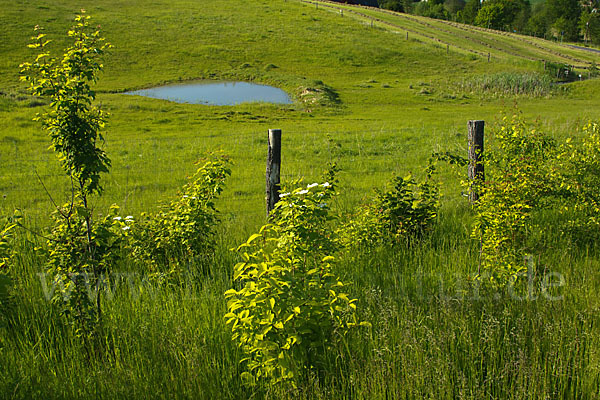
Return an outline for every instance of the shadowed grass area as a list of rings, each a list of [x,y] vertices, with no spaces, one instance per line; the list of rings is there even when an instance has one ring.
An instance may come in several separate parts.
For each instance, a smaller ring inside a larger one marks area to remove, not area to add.
[[[469,240],[464,224],[469,217],[467,210],[443,213],[431,238],[410,247],[383,248],[367,253],[355,252],[346,256],[336,269],[353,282],[351,293],[359,299],[360,318],[371,322],[374,327],[353,332],[343,347],[330,351],[326,369],[302,384],[296,393],[273,388],[244,388],[239,378],[239,353],[232,345],[222,317],[225,307],[222,294],[230,285],[233,241],[221,242],[211,272],[175,285],[162,286],[145,279],[142,272],[119,266],[110,290],[106,288],[104,339],[100,353],[90,356],[48,307],[39,275],[39,262],[31,252],[22,252],[19,264],[22,274],[16,287],[29,295],[16,298],[0,356],[5,367],[0,382],[3,393],[19,398],[39,397],[50,398],[80,397],[121,398],[141,397],[216,398],[406,398],[586,398],[597,392],[600,375],[597,308],[598,264],[596,251],[565,250],[564,246],[548,252],[548,268],[564,276],[564,282],[552,281],[553,287],[537,278],[532,287],[533,299],[525,300],[520,293],[494,293],[479,291],[467,281],[477,257],[477,245]]]

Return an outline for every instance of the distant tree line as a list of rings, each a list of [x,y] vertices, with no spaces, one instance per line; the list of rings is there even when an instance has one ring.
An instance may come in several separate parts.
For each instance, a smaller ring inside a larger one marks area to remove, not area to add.
[[[345,3],[367,5],[439,19],[450,20],[492,29],[514,32],[563,41],[582,41],[586,43],[600,44],[600,0],[546,0],[532,5],[529,0],[425,0],[421,1],[407,0],[341,0]]]

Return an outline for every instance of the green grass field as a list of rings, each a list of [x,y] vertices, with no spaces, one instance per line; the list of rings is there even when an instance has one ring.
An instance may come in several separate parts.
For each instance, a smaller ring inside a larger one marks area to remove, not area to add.
[[[336,5],[277,0],[240,1],[190,0],[127,2],[112,0],[19,2],[0,0],[0,215],[11,215],[16,207],[24,212],[24,224],[36,231],[48,227],[53,206],[41,183],[58,202],[68,198],[68,186],[44,131],[32,118],[43,109],[43,102],[29,97],[19,79],[19,64],[35,57],[27,47],[35,25],[44,26],[57,54],[66,45],[65,32],[83,6],[114,48],[106,58],[96,101],[110,113],[105,149],[112,161],[111,173],[104,177],[105,194],[93,204],[98,214],[116,202],[126,215],[150,211],[173,196],[205,152],[221,149],[234,160],[232,175],[217,207],[222,211],[218,249],[211,269],[203,278],[178,286],[156,286],[136,280],[144,274],[123,264],[113,267],[126,277],[106,304],[104,333],[109,354],[90,358],[61,322],[45,297],[39,274],[44,263],[32,248],[42,241],[22,231],[17,240],[18,256],[12,274],[16,291],[8,324],[0,325],[0,398],[332,398],[591,399],[600,398],[599,259],[597,245],[576,248],[557,234],[551,236],[540,263],[565,277],[560,300],[549,300],[539,293],[534,302],[465,293],[465,279],[477,269],[478,246],[469,236],[472,216],[455,173],[441,169],[442,209],[433,234],[418,245],[379,249],[368,254],[353,254],[338,265],[339,273],[354,283],[351,290],[359,301],[361,317],[374,325],[350,338],[348,347],[331,353],[325,374],[316,375],[297,392],[245,387],[239,377],[241,354],[231,341],[223,319],[225,304],[223,293],[230,287],[236,256],[229,251],[265,222],[264,191],[268,128],[283,129],[282,179],[306,178],[307,183],[318,179],[328,162],[337,161],[342,170],[336,212],[349,212],[395,174],[419,173],[433,151],[466,152],[466,126],[469,119],[485,119],[490,134],[504,113],[510,115],[516,110],[559,139],[589,119],[600,120],[600,79],[587,79],[551,88],[542,95],[512,95],[497,91],[473,92],[463,83],[500,73],[543,73],[543,60],[573,64],[585,79],[590,62],[600,63],[600,55],[537,39],[416,17]],[[128,90],[196,79],[242,80],[276,85],[294,97],[293,105],[247,104],[223,107],[180,104],[122,94]],[[336,96],[308,99],[301,94],[308,88],[329,89]]]

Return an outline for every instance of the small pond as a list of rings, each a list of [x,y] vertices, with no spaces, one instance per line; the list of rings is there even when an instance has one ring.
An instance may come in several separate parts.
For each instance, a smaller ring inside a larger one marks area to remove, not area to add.
[[[168,100],[173,102],[211,105],[222,106],[253,102],[262,102],[282,104],[291,104],[292,102],[287,93],[278,88],[270,86],[243,82],[233,82],[197,81],[197,82],[181,84],[175,84],[146,89],[138,90],[124,93],[130,95],[138,95],[152,98]]]

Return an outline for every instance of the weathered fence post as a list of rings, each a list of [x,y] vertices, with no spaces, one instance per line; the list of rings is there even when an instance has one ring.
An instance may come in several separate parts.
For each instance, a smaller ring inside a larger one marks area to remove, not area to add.
[[[485,124],[483,120],[470,120],[468,123],[468,157],[469,161],[468,170],[468,177],[471,182],[470,186],[469,197],[472,204],[479,199],[479,194],[474,183],[475,180],[481,182],[485,180],[484,167],[482,160],[482,156],[484,148],[484,126]]]
[[[267,218],[274,207],[276,203],[279,199],[280,183],[281,153],[281,137],[282,133],[281,129],[269,129],[268,136],[268,152],[266,172],[266,196]]]
[[[490,59],[491,55],[488,51],[487,60],[489,63],[490,61]]]
[[[407,30],[406,35],[406,40],[410,39],[409,38],[409,34]]]

